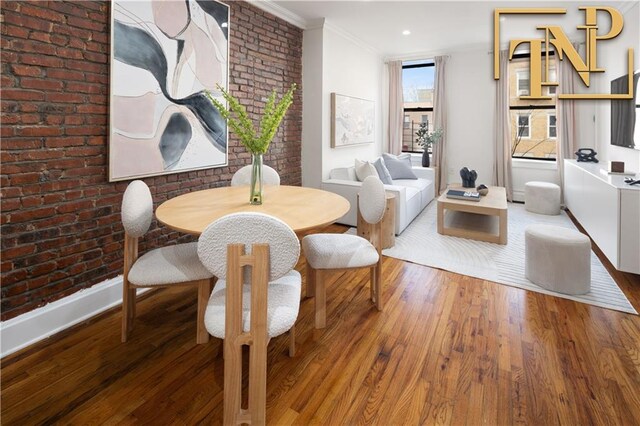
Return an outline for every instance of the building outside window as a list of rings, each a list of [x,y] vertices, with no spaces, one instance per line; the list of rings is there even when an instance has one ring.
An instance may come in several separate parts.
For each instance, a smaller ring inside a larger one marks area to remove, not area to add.
[[[517,135],[521,138],[526,138],[526,139],[530,138],[530,126],[531,114],[518,114],[518,122]]]
[[[432,131],[433,115],[433,100],[435,76],[435,64],[432,60],[403,61],[403,75],[404,121],[402,152],[422,152],[423,148],[417,143],[415,134],[422,123],[426,123],[428,131]]]
[[[543,100],[521,99],[520,96],[526,96],[530,94],[529,54],[516,54],[509,64],[509,86],[511,133],[512,137],[511,144],[512,157],[552,161],[556,160],[556,137],[557,133],[556,122],[556,86],[546,86],[541,92],[550,98]],[[551,55],[549,66],[549,80],[553,81],[556,77],[556,58]],[[546,65],[543,57],[542,66],[542,76],[544,81]]]
[[[547,133],[547,137],[555,139],[557,137],[556,116],[555,114],[548,114],[547,119],[547,129],[548,129]]]

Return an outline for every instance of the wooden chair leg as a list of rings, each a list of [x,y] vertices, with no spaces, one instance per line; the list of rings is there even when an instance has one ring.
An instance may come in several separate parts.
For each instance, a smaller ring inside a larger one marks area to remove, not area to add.
[[[294,324],[289,331],[289,357],[294,357],[295,355],[295,324]]]
[[[375,303],[378,311],[382,311],[384,306],[383,307],[382,294],[382,260],[380,259],[375,267]]]
[[[224,361],[224,366],[223,419],[224,425],[238,425],[241,412],[242,371],[242,345],[230,338],[223,341]]]
[[[208,280],[203,280],[198,283],[197,320],[197,344],[203,344],[209,342],[209,334],[205,327],[204,320],[206,308],[211,292],[213,284],[213,279],[206,279]]]
[[[370,295],[371,301],[375,303],[376,298],[375,291],[376,271],[375,267],[371,267],[370,270],[370,284],[369,282],[370,290]]]
[[[135,317],[136,288],[131,287],[127,279],[123,279],[123,290],[122,313],[122,319],[121,342],[126,342],[129,334],[133,326],[133,321]]]
[[[314,297],[315,295],[316,280],[317,270],[313,268],[307,263],[307,266],[305,294],[306,297]]]
[[[266,425],[266,397],[267,369],[267,340],[260,343],[255,342],[250,346],[249,387],[249,403],[250,425]]]
[[[325,282],[324,277],[327,271],[321,270],[316,270],[315,277],[315,328],[318,329],[325,328],[326,324],[326,293]]]

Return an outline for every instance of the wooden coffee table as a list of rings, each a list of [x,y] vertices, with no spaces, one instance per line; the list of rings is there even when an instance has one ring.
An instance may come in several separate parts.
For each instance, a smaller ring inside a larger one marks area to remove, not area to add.
[[[507,231],[508,221],[506,192],[504,187],[495,187],[491,186],[486,196],[481,197],[480,201],[470,201],[447,198],[446,191],[438,198],[437,223],[437,229],[440,234],[500,244],[507,244]],[[498,225],[496,234],[491,228],[495,228],[491,216],[497,216]],[[457,212],[472,214],[465,217],[449,217]],[[458,185],[450,185],[447,189],[459,189],[466,190]],[[469,187],[470,192],[475,190]],[[477,214],[481,217],[472,217]],[[445,214],[445,210],[450,211]]]

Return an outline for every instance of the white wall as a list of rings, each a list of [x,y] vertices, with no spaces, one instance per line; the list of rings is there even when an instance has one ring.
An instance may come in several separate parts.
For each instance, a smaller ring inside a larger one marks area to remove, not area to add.
[[[330,27],[325,26],[323,49],[323,66],[324,70],[323,97],[324,106],[323,121],[323,165],[322,170],[323,178],[328,178],[330,170],[337,167],[344,167],[353,166],[355,157],[362,160],[373,160],[382,153],[382,115],[381,111],[382,73],[383,62],[381,57],[339,34]],[[330,121],[331,108],[330,103],[330,95],[334,93],[376,101],[376,117],[375,140],[374,144],[366,144],[336,148],[331,148]]]
[[[302,178],[303,186],[319,187],[322,180],[328,178],[332,168],[352,166],[355,159],[372,160],[381,154],[383,137],[382,128],[382,80],[383,62],[382,57],[327,23],[321,23],[318,28],[305,30],[303,42],[303,95]],[[336,148],[331,148],[330,122],[331,110],[330,95],[334,93],[371,100],[376,104],[375,143]]]
[[[597,85],[599,93],[610,93],[610,81],[627,73],[627,63],[626,48],[633,47],[635,52],[634,70],[638,70],[640,61],[640,7],[638,2],[624,14],[624,28],[621,35],[612,40],[602,41],[598,43],[598,65],[606,69],[606,72],[597,78]],[[640,173],[640,151],[627,148],[618,147],[610,145],[611,135],[610,102],[605,100],[595,101],[595,116],[596,150],[599,154],[598,157],[603,164],[609,161],[625,161],[625,169]]]
[[[302,185],[306,187],[314,187],[319,188],[322,180],[322,147],[323,113],[324,109],[322,92],[323,88],[323,30],[321,25],[319,28],[304,30],[303,37],[302,78],[303,82],[302,145]]]

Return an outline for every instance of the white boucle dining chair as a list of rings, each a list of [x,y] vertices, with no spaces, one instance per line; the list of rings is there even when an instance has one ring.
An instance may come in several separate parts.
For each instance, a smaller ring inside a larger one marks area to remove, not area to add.
[[[239,169],[232,177],[231,186],[237,186],[250,185],[251,179],[251,173],[252,165],[248,165]],[[263,165],[262,170],[263,184],[268,185],[280,185],[280,177],[277,171],[267,165]]]
[[[301,288],[301,276],[294,268],[300,256],[300,246],[296,234],[286,223],[274,217],[259,213],[235,213],[223,217],[215,221],[204,230],[198,241],[198,254],[201,261],[210,272],[219,278],[207,305],[205,316],[205,326],[212,335],[224,340],[224,425],[245,423],[264,425],[266,418],[266,387],[267,345],[271,339],[290,330],[289,355],[293,357],[295,349],[295,324],[299,311]],[[242,345],[250,346],[248,410],[242,410]]]
[[[138,241],[149,229],[153,215],[153,202],[150,190],[144,182],[137,180],[129,184],[123,196],[121,212],[122,221],[125,231],[124,248],[123,295],[122,310],[123,314],[121,341],[126,342],[133,325],[136,309],[136,288],[157,288],[181,285],[193,285],[198,287],[197,343],[206,343],[210,338],[204,326],[204,312],[215,278],[200,262],[197,253],[197,243],[177,244],[151,250],[138,258]]]
[[[384,186],[379,177],[369,176],[364,180],[359,195],[359,209],[363,219],[371,226],[370,241],[357,235],[343,234],[315,234],[306,236],[302,241],[303,252],[307,260],[307,279],[306,290],[307,296],[315,298],[315,328],[324,328],[326,324],[326,297],[325,278],[328,271],[337,270],[370,268],[370,284],[371,298],[379,311],[383,311],[381,261],[381,223],[386,207],[386,198]]]

